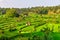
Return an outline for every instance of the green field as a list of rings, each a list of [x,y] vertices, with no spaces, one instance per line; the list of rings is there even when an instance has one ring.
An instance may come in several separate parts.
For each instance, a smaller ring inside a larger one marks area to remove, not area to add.
[[[60,40],[60,14],[56,14],[58,13],[49,15],[48,14],[44,14],[45,13],[47,12],[43,10],[43,14],[42,14],[37,13],[31,9],[33,9],[37,10],[34,8],[29,9],[33,11],[34,12],[27,11],[26,9],[26,11],[23,9],[20,10],[24,11],[22,13],[18,15],[18,12],[15,11],[17,10],[13,8],[13,9],[6,8],[8,9],[4,9],[2,10],[6,10],[6,12],[4,12],[6,14],[2,14],[3,12],[1,11],[2,9],[0,11],[0,40]],[[43,9],[45,9],[44,7]],[[39,9],[39,8],[38,7],[38,9]],[[42,13],[42,12],[41,11],[41,13]]]

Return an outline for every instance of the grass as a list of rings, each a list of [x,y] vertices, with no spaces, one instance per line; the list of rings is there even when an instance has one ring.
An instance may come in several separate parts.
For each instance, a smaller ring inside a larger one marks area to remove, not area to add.
[[[3,16],[0,16],[0,30],[3,30],[4,31],[4,33],[0,34],[0,39],[3,35],[5,37],[13,38],[14,40],[20,40],[20,33],[19,32],[20,30],[23,30],[21,32],[22,33],[23,39],[22,39],[22,37],[21,38],[22,40],[24,40],[24,39],[27,40],[29,37],[32,38],[35,35],[41,37],[41,38],[45,38],[43,37],[44,36],[44,33],[40,32],[41,30],[44,30],[43,27],[45,28],[47,27],[50,28],[51,31],[53,26],[53,31],[54,33],[51,33],[50,35],[53,36],[53,38],[54,40],[60,40],[60,33],[59,33],[60,23],[56,23],[56,20],[59,22],[59,20],[60,18],[58,18],[56,19],[56,18],[54,18],[54,16],[52,15],[53,17],[51,17],[49,15],[44,15],[44,16],[38,15],[38,14],[36,15],[36,14],[33,14],[31,15],[31,14],[29,14],[30,16],[25,17],[24,20],[17,22],[17,18],[12,18],[13,17],[5,18],[5,17],[3,17],[4,15]],[[28,22],[28,21],[31,22],[31,25],[29,26],[26,25],[26,22]],[[34,31],[34,27],[36,27],[36,31]],[[10,32],[9,30],[13,30],[13,31]],[[53,18],[55,19],[55,21],[53,21]],[[16,30],[13,29],[16,28]],[[60,15],[58,15],[60,17]],[[10,27],[12,28],[10,29]],[[17,37],[15,38],[15,36]],[[36,15],[36,16],[35,15]],[[23,19],[23,18],[22,18]],[[48,19],[48,20],[47,19]],[[46,20],[47,20],[47,21]],[[17,36],[18,35],[18,36]],[[14,37],[14,38],[13,37]]]

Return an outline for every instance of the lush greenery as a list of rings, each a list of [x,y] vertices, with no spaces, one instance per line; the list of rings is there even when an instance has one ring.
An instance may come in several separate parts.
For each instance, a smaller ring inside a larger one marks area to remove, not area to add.
[[[39,7],[25,8],[19,8],[21,9],[17,8],[0,8],[0,40],[60,40],[60,6],[55,6],[51,7]]]

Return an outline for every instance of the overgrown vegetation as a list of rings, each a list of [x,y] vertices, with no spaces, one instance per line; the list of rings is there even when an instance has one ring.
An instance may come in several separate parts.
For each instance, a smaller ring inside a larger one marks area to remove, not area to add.
[[[17,8],[0,8],[0,40],[60,40],[60,6],[55,6],[51,7],[39,7],[25,8],[19,8],[21,9]]]

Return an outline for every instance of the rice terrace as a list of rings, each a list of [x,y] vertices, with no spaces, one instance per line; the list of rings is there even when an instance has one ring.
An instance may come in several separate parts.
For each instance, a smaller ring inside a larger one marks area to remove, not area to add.
[[[0,8],[0,40],[60,40],[60,5],[58,6],[45,7],[41,6],[43,7],[38,6],[38,7],[24,8]]]

